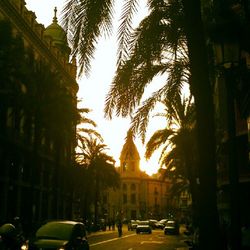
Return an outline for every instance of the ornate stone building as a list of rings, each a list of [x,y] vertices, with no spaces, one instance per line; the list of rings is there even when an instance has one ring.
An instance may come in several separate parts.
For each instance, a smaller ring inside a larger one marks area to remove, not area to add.
[[[128,220],[133,219],[146,219],[153,218],[160,219],[167,216],[170,203],[168,191],[171,184],[169,180],[162,180],[158,177],[154,176],[153,178],[140,170],[140,157],[132,135],[129,131],[120,155],[120,167],[118,168],[121,178],[121,186],[119,190],[115,191],[110,191],[105,195],[104,209],[108,218],[114,219],[117,213],[121,210],[123,218]]]
[[[30,225],[51,218],[71,218],[72,214],[71,169],[76,141],[75,133],[78,114],[77,109],[76,94],[78,90],[76,79],[76,64],[70,62],[70,51],[64,31],[57,22],[56,11],[51,25],[46,28],[36,21],[36,14],[26,8],[24,0],[2,0],[0,4],[0,140],[0,195],[1,199],[0,206],[0,222],[9,221],[15,216],[19,216],[25,224]]]

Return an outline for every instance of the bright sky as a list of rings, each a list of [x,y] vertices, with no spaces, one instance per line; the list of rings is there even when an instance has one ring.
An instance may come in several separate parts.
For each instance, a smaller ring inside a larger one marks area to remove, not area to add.
[[[96,130],[101,134],[104,139],[104,142],[110,150],[108,153],[116,159],[116,165],[119,166],[119,158],[129,126],[130,120],[115,117],[111,120],[104,119],[104,103],[106,95],[107,94],[115,72],[116,57],[117,47],[115,35],[114,37],[103,39],[105,38],[100,39],[91,67],[91,72],[88,78],[84,76],[78,80],[79,87],[78,98],[83,99],[83,106],[92,109],[92,113],[88,116],[96,122],[98,126]],[[61,12],[64,1],[62,0],[26,0],[26,8],[35,12],[38,22],[41,23],[46,27],[51,24],[54,14],[54,6],[58,9],[57,14]],[[141,157],[141,169],[146,171],[149,174],[156,173],[158,168],[158,158],[159,154],[154,154],[150,161],[146,162],[144,158],[144,148],[139,137],[135,141]],[[154,118],[149,127],[147,138],[151,136],[153,132],[163,127],[164,125],[163,121],[158,118]],[[142,16],[146,14],[146,9],[138,11]],[[114,28],[114,34],[116,33],[117,23]],[[153,85],[157,86],[157,82]],[[155,123],[158,127],[154,126]],[[137,23],[139,20],[135,20]]]

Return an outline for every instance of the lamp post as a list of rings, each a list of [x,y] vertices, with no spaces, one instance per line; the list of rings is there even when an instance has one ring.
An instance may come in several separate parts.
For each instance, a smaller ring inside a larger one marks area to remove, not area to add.
[[[222,70],[223,70],[226,88],[226,92],[227,122],[227,135],[228,163],[229,179],[230,201],[230,210],[231,224],[230,231],[231,235],[230,240],[232,250],[237,250],[241,249],[241,235],[240,212],[240,203],[239,180],[239,176],[237,160],[236,132],[235,107],[235,100],[234,95],[236,86],[237,74],[237,70],[240,66],[240,54],[239,43],[236,39],[224,41],[216,44],[215,47],[216,61],[217,65],[222,66]]]

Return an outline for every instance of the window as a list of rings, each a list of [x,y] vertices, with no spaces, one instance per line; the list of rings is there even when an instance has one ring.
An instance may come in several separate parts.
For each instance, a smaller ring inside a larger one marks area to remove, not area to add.
[[[131,194],[131,202],[132,204],[136,204],[136,194]]]
[[[136,190],[136,186],[133,182],[131,185],[131,190],[134,191]]]
[[[126,162],[125,163],[124,161],[123,166],[122,168],[125,173],[126,169]]]
[[[127,202],[127,194],[123,194],[123,204],[126,204]]]
[[[123,190],[126,191],[127,190],[127,186],[124,182],[123,184]]]
[[[131,219],[135,219],[134,220],[137,218],[136,211],[137,210],[131,210]]]

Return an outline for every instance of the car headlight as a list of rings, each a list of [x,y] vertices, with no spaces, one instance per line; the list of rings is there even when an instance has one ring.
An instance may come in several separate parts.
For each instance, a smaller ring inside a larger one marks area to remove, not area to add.
[[[61,247],[57,250],[65,250],[65,248],[63,247]]]

